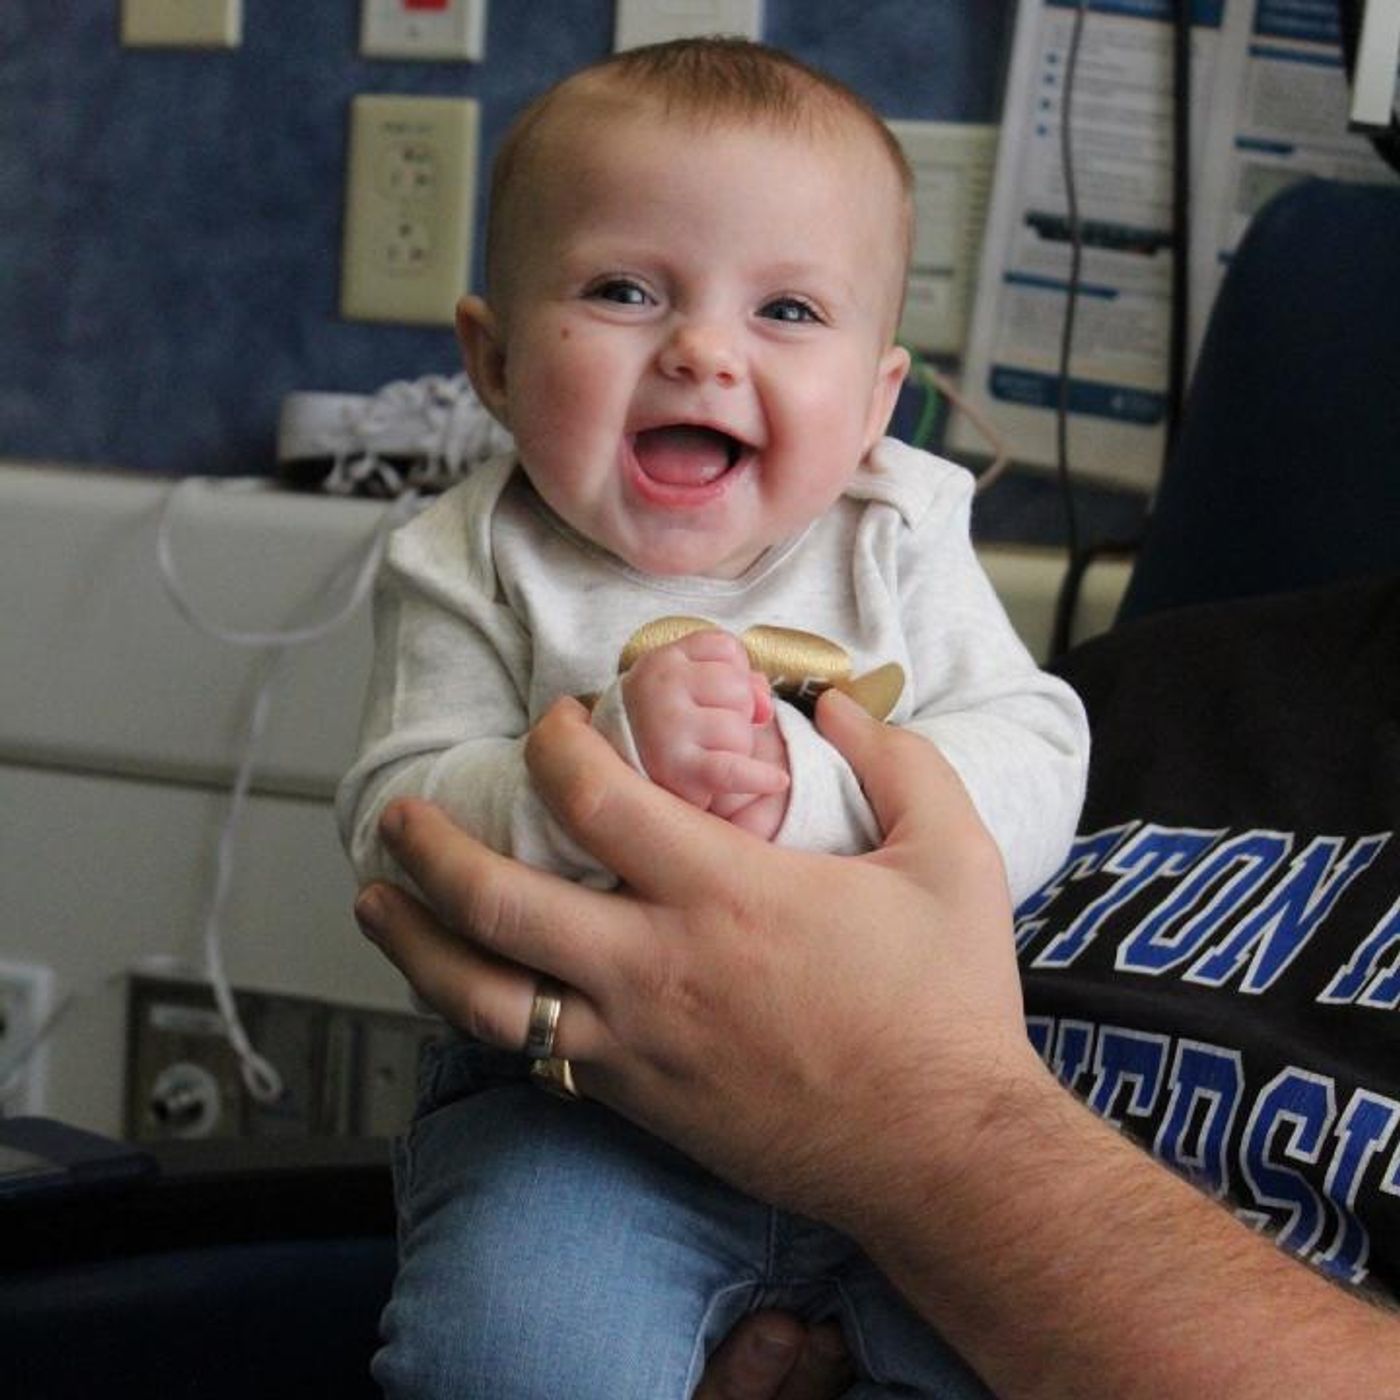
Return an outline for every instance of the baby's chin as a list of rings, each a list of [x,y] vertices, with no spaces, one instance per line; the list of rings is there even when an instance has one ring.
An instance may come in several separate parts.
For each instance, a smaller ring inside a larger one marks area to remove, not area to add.
[[[737,578],[746,572],[764,551],[763,545],[726,552],[716,545],[702,544],[694,539],[641,545],[631,544],[611,550],[615,555],[634,570],[651,576],[673,578],[699,577],[728,580]]]

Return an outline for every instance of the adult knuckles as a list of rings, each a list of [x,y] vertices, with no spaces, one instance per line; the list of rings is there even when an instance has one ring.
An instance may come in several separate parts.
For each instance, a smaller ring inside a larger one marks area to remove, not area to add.
[[[471,1039],[494,1045],[513,1047],[521,1043],[523,1032],[517,1024],[507,1024],[508,1018],[500,1006],[482,1004],[474,1000],[464,1001],[453,1007],[450,1019],[457,1030]]]
[[[444,873],[441,846],[434,836],[448,820],[440,810],[426,801],[414,799],[396,803],[400,825],[391,849],[396,860],[423,886],[436,884]]]
[[[509,883],[496,872],[488,869],[467,884],[460,894],[459,906],[462,919],[474,942],[488,951],[510,953],[521,919],[520,907]]]
[[[599,777],[588,766],[568,757],[561,758],[556,746],[559,738],[558,721],[551,712],[526,736],[525,755],[527,769],[546,802],[557,818],[574,831],[586,831],[606,804],[610,789],[607,776]]]

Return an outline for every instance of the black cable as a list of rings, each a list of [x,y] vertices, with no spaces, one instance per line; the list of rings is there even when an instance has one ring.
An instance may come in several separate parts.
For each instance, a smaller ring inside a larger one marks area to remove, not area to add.
[[[1078,519],[1068,460],[1068,430],[1071,351],[1082,275],[1083,233],[1079,214],[1073,152],[1072,101],[1088,0],[1078,0],[1066,60],[1059,128],[1063,184],[1065,191],[1067,229],[1070,246],[1070,263],[1059,353],[1056,435],[1056,468],[1065,510],[1066,543],[1072,556],[1078,549]]]
[[[1191,95],[1192,67],[1191,0],[1175,0],[1173,24],[1173,178],[1172,182],[1173,244],[1171,311],[1169,354],[1168,407],[1163,467],[1170,463],[1181,420],[1187,377],[1187,354],[1190,301],[1191,159]]]
[[[1132,551],[1141,541],[1108,541],[1092,546],[1081,546],[1067,449],[1069,363],[1082,257],[1082,232],[1078,215],[1069,121],[1072,87],[1088,0],[1079,0],[1067,63],[1061,125],[1061,148],[1068,209],[1071,260],[1066,309],[1061,339],[1059,400],[1057,414],[1057,473],[1065,506],[1068,565],[1057,596],[1051,640],[1051,657],[1059,657],[1071,646],[1073,624],[1084,575],[1099,554]],[[1172,270],[1168,362],[1168,405],[1163,467],[1170,461],[1181,419],[1186,389],[1190,291],[1191,24],[1192,0],[1175,0],[1173,7],[1172,234]]]
[[[1069,466],[1068,435],[1071,353],[1082,270],[1083,242],[1075,179],[1072,128],[1072,100],[1088,0],[1077,0],[1065,65],[1059,128],[1062,174],[1066,205],[1066,226],[1071,249],[1059,354],[1056,420],[1056,471],[1064,512],[1065,542],[1070,563],[1058,594],[1051,641],[1052,658],[1067,650],[1082,569],[1077,505]]]

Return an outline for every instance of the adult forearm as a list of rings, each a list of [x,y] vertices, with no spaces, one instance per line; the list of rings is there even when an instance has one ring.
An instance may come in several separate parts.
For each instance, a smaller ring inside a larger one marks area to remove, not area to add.
[[[913,1302],[977,1367],[1001,1397],[1155,1397],[1400,1396],[1400,1320],[1332,1284],[1239,1223],[1230,1214],[1082,1108],[1047,1077],[991,1105],[957,1172],[943,1177],[936,1191],[909,1180],[907,1195],[867,1228],[865,1242],[877,1261]]]

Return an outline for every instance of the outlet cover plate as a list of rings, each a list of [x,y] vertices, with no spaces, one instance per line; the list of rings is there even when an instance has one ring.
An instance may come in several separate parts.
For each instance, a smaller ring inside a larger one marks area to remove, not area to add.
[[[452,61],[479,61],[484,57],[487,0],[362,0],[360,51],[368,57]]]
[[[340,311],[348,319],[451,326],[457,301],[466,287],[472,244],[480,109],[474,99],[361,95],[352,102],[350,149]]]
[[[128,47],[239,47],[242,37],[242,0],[123,0],[121,15],[121,43]]]

